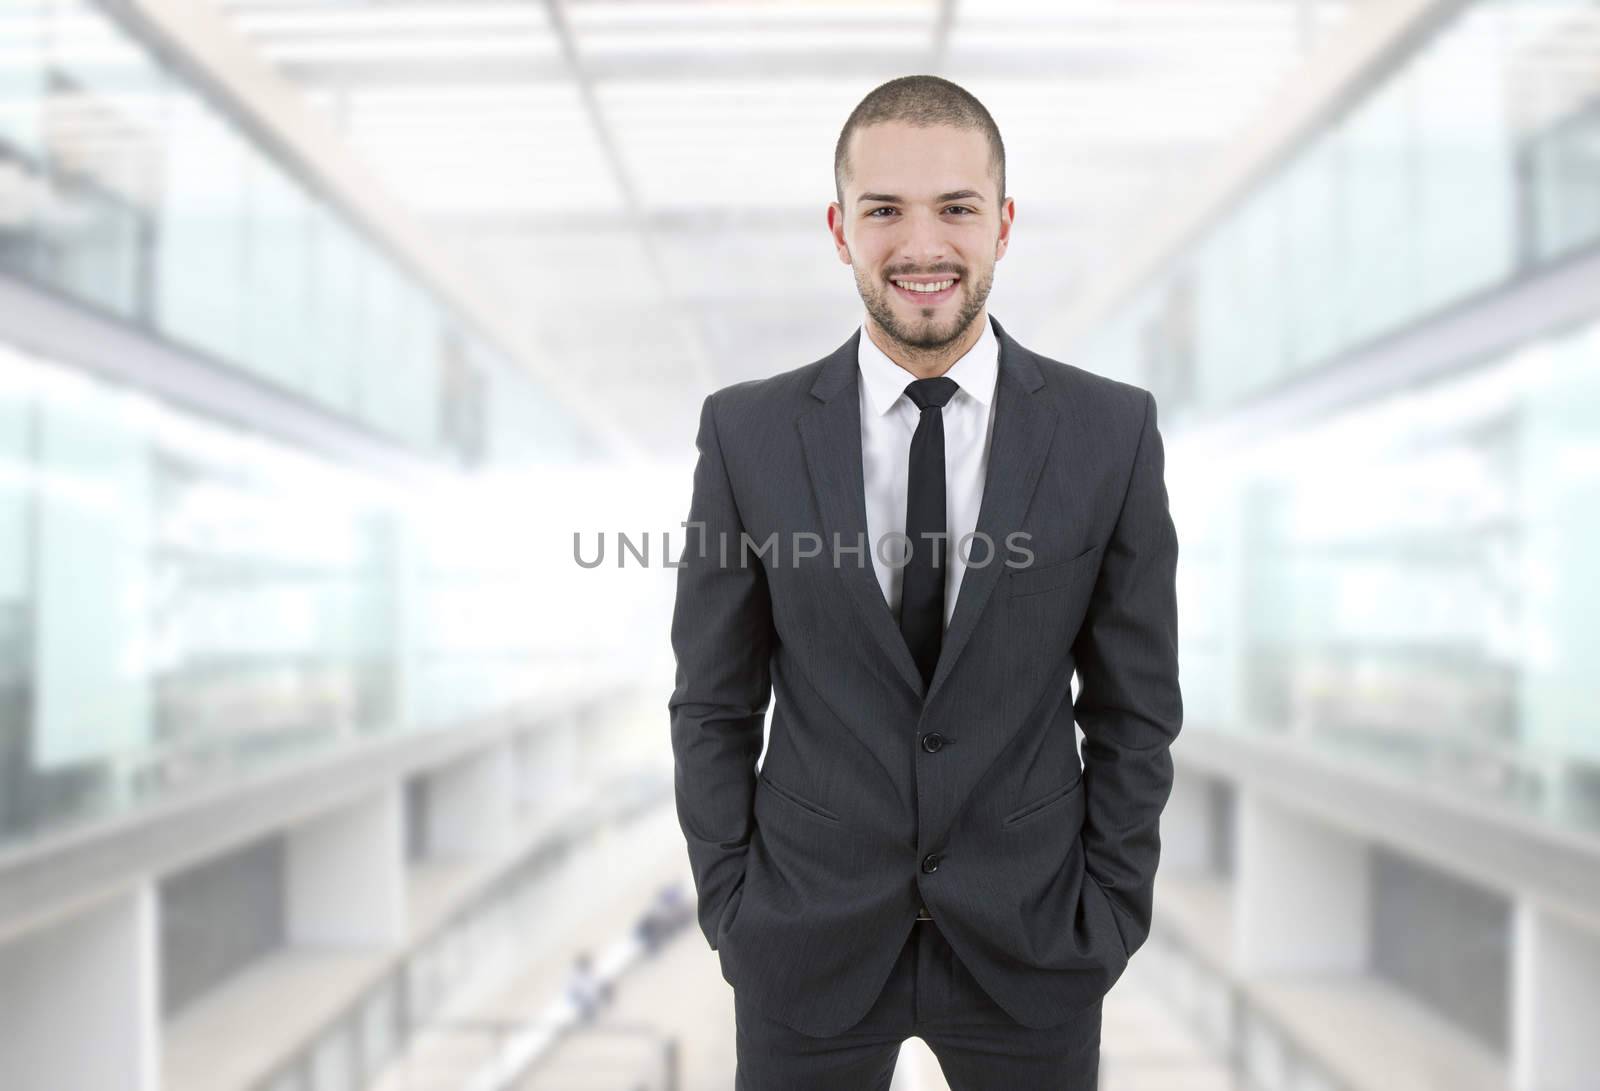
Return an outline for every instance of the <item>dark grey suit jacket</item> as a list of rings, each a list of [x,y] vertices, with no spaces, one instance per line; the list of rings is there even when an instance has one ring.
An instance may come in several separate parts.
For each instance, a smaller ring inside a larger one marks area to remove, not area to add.
[[[991,564],[967,568],[928,692],[876,580],[866,538],[856,334],[822,361],[713,392],[702,405],[688,539],[681,555],[671,636],[678,668],[669,704],[678,812],[698,893],[699,923],[739,996],[810,1035],[834,1035],[861,1019],[877,996],[924,904],[962,961],[1008,1014],[1030,1028],[1059,1024],[1106,993],[1150,931],[1160,820],[1173,780],[1169,748],[1181,726],[1175,582],[1178,543],[1165,492],[1163,447],[1151,393],[1029,352],[993,322],[1001,351],[991,449],[977,527],[996,547]],[[758,774],[766,707],[777,693],[767,753]],[[1031,564],[1006,542],[1024,531]],[[1081,766],[1073,720],[1086,734]]]

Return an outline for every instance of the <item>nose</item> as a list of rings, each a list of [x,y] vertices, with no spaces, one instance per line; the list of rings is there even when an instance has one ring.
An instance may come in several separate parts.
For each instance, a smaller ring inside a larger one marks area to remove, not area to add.
[[[907,216],[905,222],[905,233],[900,246],[900,261],[910,269],[922,272],[932,271],[933,267],[947,259],[947,246],[943,234],[943,227],[936,215],[925,210],[920,210]]]

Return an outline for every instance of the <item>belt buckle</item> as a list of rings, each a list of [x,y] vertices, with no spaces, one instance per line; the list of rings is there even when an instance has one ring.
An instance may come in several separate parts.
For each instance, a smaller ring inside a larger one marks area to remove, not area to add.
[[[917,920],[933,920],[927,909],[926,906],[920,906]]]

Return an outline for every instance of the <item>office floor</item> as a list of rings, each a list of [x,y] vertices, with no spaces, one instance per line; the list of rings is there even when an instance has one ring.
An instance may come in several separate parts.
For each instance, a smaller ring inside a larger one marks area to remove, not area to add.
[[[653,1078],[661,1069],[641,1054],[636,1032],[643,1028],[678,1044],[679,1091],[731,1091],[735,1062],[732,993],[720,974],[716,956],[693,925],[673,938],[655,957],[636,966],[623,981],[601,1022],[616,1029],[616,1033],[585,1032],[563,1043],[527,1088],[543,1091],[559,1086],[566,1091],[579,1086],[572,1081],[583,1073],[582,1087],[620,1091],[635,1086],[624,1073],[639,1072],[651,1091],[663,1086]],[[1240,1085],[1163,1003],[1158,984],[1136,957],[1106,1003],[1102,1040],[1102,1091],[1239,1091]],[[935,1060],[921,1040],[912,1039],[903,1046],[891,1091],[949,1091]],[[683,859],[682,843],[667,829],[657,860]],[[662,826],[650,822],[651,837],[662,831]]]

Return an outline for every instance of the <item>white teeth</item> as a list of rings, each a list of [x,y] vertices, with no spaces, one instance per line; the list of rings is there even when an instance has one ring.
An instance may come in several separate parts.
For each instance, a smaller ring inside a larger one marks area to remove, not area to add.
[[[904,289],[916,292],[931,293],[941,291],[953,285],[954,279],[925,284],[918,284],[900,281],[895,281],[896,284]]]

